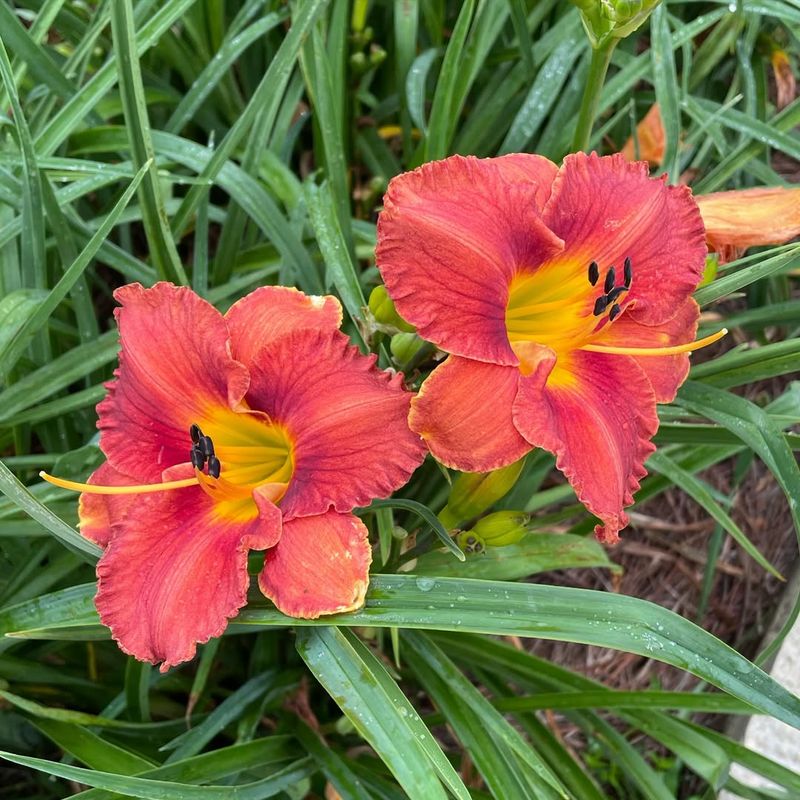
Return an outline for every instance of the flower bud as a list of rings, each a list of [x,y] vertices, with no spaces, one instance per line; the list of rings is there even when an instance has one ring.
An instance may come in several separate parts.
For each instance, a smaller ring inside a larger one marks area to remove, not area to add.
[[[411,333],[415,332],[415,327],[406,322],[397,312],[393,303],[386,289],[382,284],[374,288],[371,293],[368,302],[369,308],[375,320],[380,324],[392,327],[400,331]]]
[[[719,261],[718,255],[712,252],[707,255],[702,279],[697,288],[710,284],[716,277],[718,271]]]
[[[464,553],[473,554],[484,552],[486,543],[477,535],[472,531],[465,531],[458,534],[456,538],[457,543]]]
[[[530,515],[520,511],[499,511],[482,518],[473,527],[471,533],[482,539],[486,546],[492,547],[503,546],[517,543],[527,532],[527,526],[531,519]]]
[[[414,356],[424,344],[424,341],[414,333],[400,333],[392,336],[390,343],[390,348],[392,355],[398,364],[403,365],[407,364]]]
[[[583,24],[593,47],[597,48],[606,44],[612,39],[623,39],[637,29],[648,17],[661,0],[570,0],[580,11]]]
[[[519,476],[524,464],[524,458],[506,467],[486,473],[462,473],[453,483],[447,504],[438,516],[444,527],[453,528],[461,521],[470,519],[484,512],[511,490]]]

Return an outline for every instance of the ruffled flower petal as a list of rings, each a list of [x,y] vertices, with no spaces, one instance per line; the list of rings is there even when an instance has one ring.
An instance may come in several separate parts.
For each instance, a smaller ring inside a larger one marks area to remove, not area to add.
[[[137,496],[128,494],[106,495],[83,493],[79,496],[78,511],[80,532],[86,538],[105,548],[110,540],[112,533],[112,526],[124,520],[129,510],[138,500]],[[133,485],[135,481],[112,467],[108,462],[104,463],[94,471],[88,479],[89,484],[112,486],[120,486]]]
[[[650,441],[658,426],[653,390],[648,379],[631,357],[577,351],[570,356],[568,363],[557,362],[550,348],[532,346],[528,349],[526,361],[532,372],[521,379],[513,411],[515,426],[530,443],[554,453],[557,467],[568,479],[580,501],[603,522],[594,529],[599,540],[611,544],[618,540],[618,532],[629,522],[622,508],[631,504],[640,480],[646,473],[643,462],[655,448]]]
[[[563,243],[543,225],[533,200],[548,193],[553,171],[546,160],[518,157],[509,160],[454,157],[428,164],[391,180],[378,223],[377,265],[401,316],[416,327],[420,335],[448,352],[486,362],[511,365],[518,363],[506,336],[505,319],[509,283],[518,268],[533,268],[560,251]],[[541,181],[532,180],[540,172]]]
[[[270,341],[294,329],[311,328],[322,330],[338,330],[342,321],[342,306],[334,296],[309,296],[292,287],[266,286],[255,290],[232,305],[224,317],[230,333],[232,354],[235,359],[248,366],[261,348]]]
[[[191,447],[189,428],[193,423],[201,424],[210,407],[236,408],[247,390],[249,379],[247,369],[230,356],[227,327],[220,313],[189,289],[161,282],[149,289],[133,283],[118,289],[114,296],[123,306],[116,311],[121,343],[120,366],[116,373],[117,379],[108,385],[108,395],[98,406],[101,446],[112,466],[142,483],[158,481],[166,468],[186,461]]]
[[[141,660],[161,664],[162,671],[194,657],[196,645],[221,634],[229,621],[245,603],[248,587],[247,554],[250,549],[261,550],[273,546],[281,536],[281,514],[275,505],[256,496],[255,501],[221,508],[198,486],[164,492],[139,495],[122,521],[116,521],[114,534],[97,567],[99,583],[96,605],[101,619],[123,651]],[[193,471],[184,465],[165,471],[164,480],[180,479]]]
[[[689,189],[684,186],[669,186],[662,180],[649,179],[647,166],[644,162],[628,163],[620,153],[606,157],[579,153],[566,157],[543,215],[544,222],[565,242],[565,274],[584,273],[592,260],[599,263],[601,274],[614,265],[619,276],[622,272],[624,258],[631,257],[634,281],[625,301],[636,301],[631,313],[642,323],[654,325],[672,318],[676,310],[693,292],[704,274],[706,252],[703,222]]]
[[[352,611],[362,606],[368,585],[371,554],[367,529],[358,518],[350,514],[328,513],[295,519],[284,523],[282,536],[278,544],[267,552],[264,567],[259,578],[259,585],[265,596],[272,600],[280,611],[293,617],[314,619],[322,615]]]
[[[800,188],[773,187],[721,192],[695,197],[703,220],[710,249],[721,252],[726,248],[737,248],[743,250],[753,246],[774,245],[783,244],[800,235]]]
[[[558,173],[558,166],[545,157],[539,155],[522,153],[514,153],[491,159],[494,165],[505,182],[513,184],[523,184],[537,212],[541,214],[550,196],[552,189],[552,185]]]
[[[367,505],[375,498],[385,497],[405,483],[424,457],[425,449],[420,439],[409,430],[407,418],[411,394],[403,389],[402,376],[377,369],[374,355],[364,357],[340,332],[305,329],[292,332],[275,340],[260,351],[252,364],[252,380],[247,399],[250,406],[265,411],[275,423],[284,427],[293,445],[294,471],[286,494],[279,504],[285,518],[322,514],[330,508],[346,513],[356,506]]]
[[[697,303],[690,297],[680,307],[673,318],[656,326],[640,324],[629,314],[624,314],[611,325],[607,325],[593,343],[621,347],[663,347],[684,344],[695,340],[700,312]],[[689,353],[667,356],[631,356],[640,366],[650,381],[658,403],[667,403],[673,401],[678,389],[688,375],[690,364]]]
[[[517,368],[484,363],[455,356],[451,356],[431,373],[412,402],[409,423],[412,429],[422,437],[437,460],[449,467],[467,472],[487,472],[513,463],[530,451],[531,446],[517,431],[512,418],[512,408],[517,391],[520,372]]]

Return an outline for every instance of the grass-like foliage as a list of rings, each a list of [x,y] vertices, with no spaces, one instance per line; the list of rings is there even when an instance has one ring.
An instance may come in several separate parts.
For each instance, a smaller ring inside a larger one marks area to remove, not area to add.
[[[76,496],[39,480],[39,469],[80,481],[102,462],[94,412],[118,359],[112,290],[133,281],[187,284],[222,311],[256,286],[281,284],[342,299],[345,333],[384,368],[403,369],[415,388],[435,363],[432,346],[374,321],[367,299],[381,279],[375,266],[376,216],[390,178],[450,154],[539,153],[559,163],[581,138],[601,154],[620,150],[655,101],[660,105],[665,139],[661,168],[699,193],[786,184],[787,167],[800,160],[800,98],[777,105],[773,63],[778,50],[798,67],[800,12],[794,1],[663,2],[638,29],[594,51],[577,8],[564,0],[19,0],[0,3],[0,755],[0,795],[6,800],[132,797],[156,800],[298,798],[392,799],[714,798],[723,787],[743,798],[800,798],[800,776],[723,734],[719,715],[767,714],[800,729],[800,702],[758,667],[776,650],[798,613],[750,660],[688,619],[643,598],[570,586],[570,569],[620,570],[591,533],[594,523],[544,451],[533,451],[492,505],[458,521],[443,513],[457,475],[429,458],[395,497],[356,511],[372,533],[374,574],[362,610],[311,621],[284,617],[257,590],[223,636],[200,647],[196,660],[162,673],[119,652],[93,608],[99,547],[78,534]],[[800,471],[797,466],[800,344],[799,245],[739,252],[697,291],[703,337],[725,324],[731,331],[715,358],[701,357],[674,403],[659,408],[661,427],[637,504],[679,487],[714,521],[703,584],[710,588],[725,537],[766,576],[778,572],[731,510],[736,485],[757,458],[773,476],[800,533]],[[672,665],[699,678],[692,692],[610,688],[530,651],[528,642],[545,639],[604,647]],[[502,509],[518,511],[526,529],[517,541],[462,554],[450,530]],[[780,786],[768,792],[745,787],[729,772],[738,762]],[[735,464],[732,494],[718,491],[701,473],[719,463]],[[557,586],[536,576],[563,569]]]

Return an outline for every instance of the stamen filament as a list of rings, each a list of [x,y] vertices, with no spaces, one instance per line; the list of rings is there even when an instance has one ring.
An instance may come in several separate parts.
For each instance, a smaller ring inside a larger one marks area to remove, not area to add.
[[[580,349],[586,351],[618,355],[651,356],[661,356],[678,354],[695,351],[712,344],[720,339],[729,332],[723,327],[720,331],[698,340],[680,345],[660,347],[622,347],[591,344],[584,345]]]
[[[53,476],[41,470],[38,475],[44,480],[58,487],[73,491],[85,493],[107,495],[132,494],[157,492],[183,488],[200,484],[197,477],[153,484],[121,486],[100,485],[76,482]]]

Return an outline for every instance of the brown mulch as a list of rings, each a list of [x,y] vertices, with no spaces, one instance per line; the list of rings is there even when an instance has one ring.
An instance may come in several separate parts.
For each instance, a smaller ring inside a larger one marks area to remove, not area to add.
[[[695,622],[747,656],[753,657],[778,605],[784,583],[761,569],[733,540],[726,536],[717,562],[714,581],[705,613],[698,620],[697,613],[713,522],[699,505],[678,489],[672,489],[640,506],[631,516],[631,525],[623,533],[621,543],[612,549],[609,556],[625,570],[620,579],[600,569],[552,573],[541,577],[542,582],[610,591],[649,600]],[[765,557],[785,576],[791,575],[798,549],[786,498],[770,472],[756,459],[736,493],[730,514]],[[698,682],[691,674],[646,658],[609,649],[568,643],[529,640],[532,652],[614,687],[627,690],[659,687],[666,690],[688,690]],[[735,465],[732,459],[699,474],[716,489],[730,496]]]

